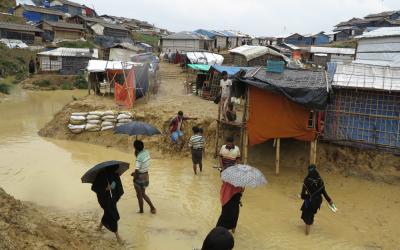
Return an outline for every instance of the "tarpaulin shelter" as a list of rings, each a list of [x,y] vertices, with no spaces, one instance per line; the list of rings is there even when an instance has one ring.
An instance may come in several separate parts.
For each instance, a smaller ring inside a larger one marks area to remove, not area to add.
[[[267,60],[277,60],[288,61],[288,58],[282,54],[270,48],[263,46],[254,46],[244,45],[239,47],[229,50],[232,58],[233,64],[237,66],[262,66],[266,65]]]
[[[211,66],[206,64],[188,64],[187,67],[188,69],[186,73],[185,89],[187,94],[194,93],[199,94],[199,90],[201,90],[200,96],[202,93],[203,87],[205,82],[208,81],[208,72]]]
[[[280,73],[274,73],[268,72],[262,67],[246,70],[245,74],[241,72],[237,79],[239,83],[244,85],[246,93],[245,104],[246,109],[244,112],[243,119],[241,140],[243,144],[245,162],[247,159],[247,145],[256,145],[264,142],[273,139],[277,142],[277,167],[276,172],[279,173],[279,150],[281,138],[292,138],[303,141],[311,142],[312,162],[316,160],[317,113],[318,110],[324,110],[327,104],[329,87],[326,71],[297,70],[287,69]]]
[[[199,64],[216,65],[220,65],[223,63],[224,59],[225,58],[221,55],[213,53],[207,52],[187,52],[186,55],[188,59],[188,61],[192,64]]]

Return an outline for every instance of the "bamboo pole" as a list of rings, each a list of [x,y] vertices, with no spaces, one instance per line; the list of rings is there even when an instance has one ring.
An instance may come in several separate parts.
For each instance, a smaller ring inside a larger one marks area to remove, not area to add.
[[[313,153],[313,160],[314,164],[316,164],[317,158],[317,138],[314,142]]]
[[[244,164],[247,164],[248,158],[248,131],[247,124],[249,112],[249,108],[250,94],[249,88],[247,88],[246,99],[245,104],[243,117],[242,122],[244,126],[243,145],[244,143],[243,150],[243,160]]]
[[[279,175],[280,171],[280,138],[277,138],[276,141],[276,156],[275,154],[276,160],[275,158],[276,172],[275,170],[276,175]]]

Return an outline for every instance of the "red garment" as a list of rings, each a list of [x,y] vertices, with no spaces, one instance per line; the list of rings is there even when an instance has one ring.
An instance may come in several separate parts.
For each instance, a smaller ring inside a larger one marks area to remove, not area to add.
[[[242,192],[242,188],[240,187],[236,187],[227,182],[223,182],[220,192],[220,198],[222,206],[223,206],[237,193]]]
[[[181,130],[182,122],[189,119],[190,118],[184,117],[183,116],[180,120],[178,115],[177,117],[176,117],[171,121],[170,126],[172,126],[170,130],[171,134],[172,133],[178,130]],[[180,128],[179,125],[179,124],[181,124]]]

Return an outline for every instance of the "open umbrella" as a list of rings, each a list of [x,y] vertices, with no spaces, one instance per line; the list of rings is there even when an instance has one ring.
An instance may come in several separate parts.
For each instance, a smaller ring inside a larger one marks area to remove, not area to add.
[[[229,167],[221,172],[221,178],[222,180],[231,184],[237,187],[250,187],[254,188],[262,185],[267,184],[267,180],[260,170],[257,169],[248,165],[237,164],[237,165]]]
[[[114,161],[108,161],[100,163],[96,165],[90,169],[81,177],[82,183],[92,183],[95,181],[96,177],[99,173],[103,171],[107,168],[115,166],[118,166],[115,172],[121,175],[127,170],[129,169],[129,163],[120,161],[116,161],[112,160]]]
[[[134,121],[129,123],[115,127],[114,129],[114,133],[118,134],[137,135],[135,136],[141,135],[145,135],[150,136],[162,133],[156,128],[149,124],[142,122],[138,121]]]

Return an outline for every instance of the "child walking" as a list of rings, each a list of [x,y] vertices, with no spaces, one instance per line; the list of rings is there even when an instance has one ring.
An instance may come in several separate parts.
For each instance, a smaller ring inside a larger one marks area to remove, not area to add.
[[[201,133],[203,129],[201,129],[196,126],[192,128],[193,134],[190,139],[189,142],[189,146],[191,149],[192,154],[193,170],[195,175],[197,175],[197,165],[199,165],[200,172],[202,172],[202,160],[204,149],[205,140]]]

